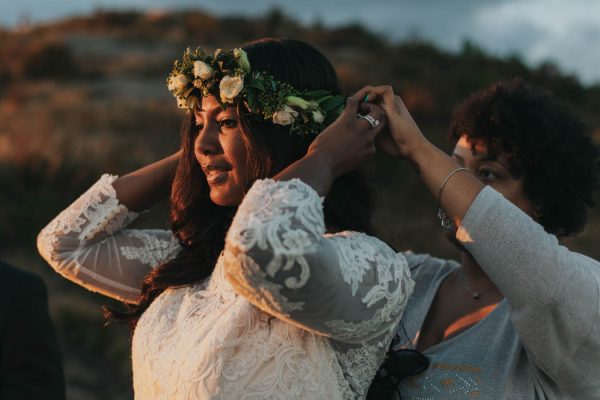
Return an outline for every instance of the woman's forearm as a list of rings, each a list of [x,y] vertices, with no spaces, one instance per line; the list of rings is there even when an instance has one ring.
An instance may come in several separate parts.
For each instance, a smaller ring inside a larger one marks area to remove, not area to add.
[[[335,178],[330,162],[322,155],[316,153],[310,154],[295,162],[273,177],[274,180],[279,180],[284,181],[298,178],[310,186],[321,196],[326,196],[332,183]]]
[[[119,178],[112,184],[115,190],[120,203],[124,205],[131,211],[139,212],[149,208],[168,195],[170,191],[171,181],[176,169],[181,152],[178,152],[163,159],[143,167]]]
[[[408,159],[416,170],[421,180],[444,209],[449,218],[458,226],[479,192],[484,186],[475,176],[465,171],[460,171],[449,176],[452,172],[461,167],[461,165],[427,140],[423,139],[416,144],[408,155]],[[440,189],[445,180],[446,182],[440,194]]]
[[[484,185],[472,175],[464,171],[452,173],[461,167],[457,162],[431,143],[421,132],[400,97],[396,96],[390,86],[381,86],[377,87],[367,86],[354,94],[360,98],[366,95],[375,102],[381,105],[387,117],[387,127],[376,140],[378,147],[390,155],[406,159],[414,168],[422,181],[432,194],[445,210],[447,215],[458,226],[475,198]]]

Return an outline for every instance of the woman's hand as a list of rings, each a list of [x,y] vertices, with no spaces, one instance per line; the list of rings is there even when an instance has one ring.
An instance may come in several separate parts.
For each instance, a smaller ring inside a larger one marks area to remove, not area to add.
[[[359,104],[358,97],[354,96],[348,99],[344,112],[313,141],[308,150],[306,155],[286,168],[274,177],[275,180],[286,180],[298,178],[312,187],[323,197],[327,194],[332,183],[337,177],[356,168],[376,153],[374,141],[385,125],[385,115],[382,109],[374,104]],[[374,119],[373,125],[366,119],[358,118],[356,114],[369,115]]]
[[[358,91],[353,97],[364,99],[368,96],[368,104],[373,103],[378,104],[383,110],[387,118],[387,127],[375,139],[376,147],[389,155],[397,157],[412,158],[413,154],[422,144],[427,142],[417,125],[399,96],[395,95],[391,86],[366,86]]]
[[[464,216],[474,199],[482,188],[483,184],[471,174],[455,174],[450,183],[444,186],[444,196],[440,200],[440,189],[448,177],[461,166],[456,161],[434,145],[425,138],[400,98],[394,94],[393,89],[389,86],[365,86],[353,96],[364,99],[368,94],[368,101],[380,105],[387,117],[387,123],[386,127],[375,140],[378,148],[391,155],[404,158],[409,162],[436,200],[440,202],[448,217],[454,222],[455,226],[459,226]]]
[[[357,96],[353,96],[348,99],[344,111],[336,121],[319,134],[308,149],[307,158],[319,158],[327,164],[331,170],[333,179],[358,167],[375,154],[376,148],[374,140],[379,135],[386,124],[386,118],[384,112],[378,105],[370,103],[360,103]],[[356,115],[368,115],[374,119],[373,123]]]

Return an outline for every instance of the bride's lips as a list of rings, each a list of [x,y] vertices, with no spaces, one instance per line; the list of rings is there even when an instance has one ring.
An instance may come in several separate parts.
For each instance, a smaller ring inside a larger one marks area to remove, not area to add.
[[[208,184],[213,185],[224,183],[228,177],[228,173],[231,169],[231,167],[226,165],[220,164],[209,164],[204,166],[203,164],[202,169],[205,175]]]

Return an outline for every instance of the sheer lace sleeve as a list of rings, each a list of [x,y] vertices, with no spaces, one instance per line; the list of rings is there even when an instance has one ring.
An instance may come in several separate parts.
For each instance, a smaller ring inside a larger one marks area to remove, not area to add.
[[[346,232],[334,235],[325,235],[322,200],[312,188],[298,179],[287,181],[262,180],[255,183],[240,206],[227,236],[224,256],[226,276],[236,291],[265,312],[306,329],[342,342],[358,343],[387,334],[397,323],[414,286],[405,258],[377,239],[357,232]]]
[[[178,243],[169,230],[127,230],[123,229],[138,216],[119,203],[112,182],[116,180],[116,176],[104,175],[91,188],[47,225],[38,235],[37,244],[40,254],[56,271],[68,279],[89,289],[119,300],[131,303],[137,301],[143,277],[155,266],[176,255],[180,248]]]

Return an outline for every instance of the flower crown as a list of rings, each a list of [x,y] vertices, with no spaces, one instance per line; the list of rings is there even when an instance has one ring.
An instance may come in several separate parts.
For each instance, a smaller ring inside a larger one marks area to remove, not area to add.
[[[178,107],[192,111],[196,108],[201,98],[210,95],[214,96],[225,110],[229,104],[234,105],[241,103],[256,117],[263,120],[270,120],[275,124],[289,126],[292,133],[303,135],[316,135],[337,118],[343,109],[345,98],[325,90],[301,91],[284,82],[278,81],[265,72],[252,71],[246,52],[242,49],[224,50],[219,49],[209,55],[199,48],[194,51],[187,47],[181,61],[176,60],[173,69],[167,79],[167,87],[177,99]]]

